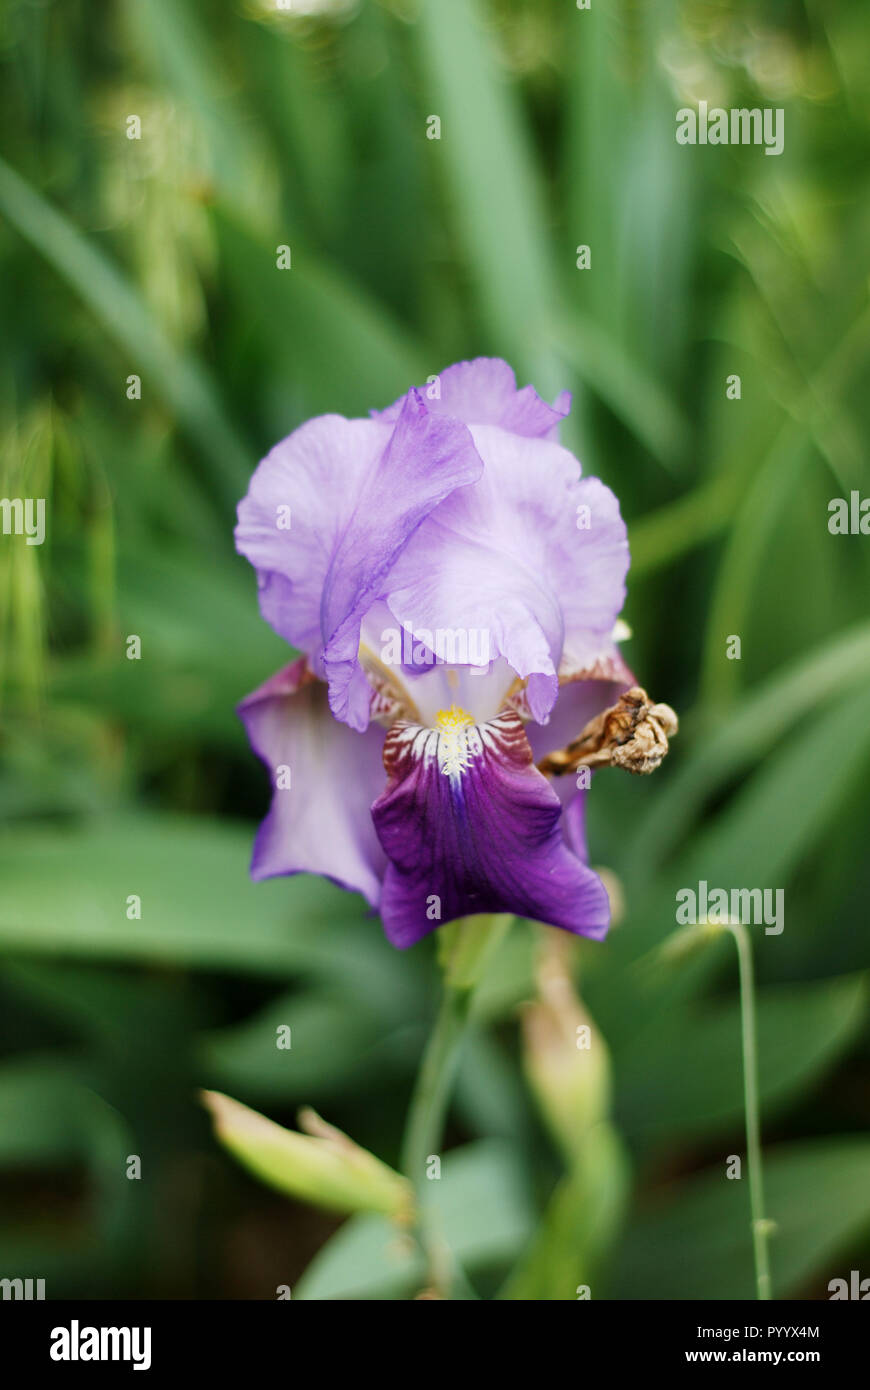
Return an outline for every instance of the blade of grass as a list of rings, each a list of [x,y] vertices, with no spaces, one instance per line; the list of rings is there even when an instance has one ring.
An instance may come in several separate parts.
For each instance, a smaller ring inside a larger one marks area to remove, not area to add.
[[[420,128],[422,154],[441,157],[455,208],[455,216],[485,328],[487,347],[508,358],[525,380],[532,379],[539,389],[551,395],[562,388],[559,367],[548,341],[546,314],[554,295],[542,199],[528,135],[509,85],[501,80],[496,55],[486,38],[478,0],[424,0],[417,26],[425,75]],[[426,141],[424,121],[429,112],[441,116],[441,141]]]
[[[611,338],[610,333],[587,316],[573,314],[553,325],[552,339],[566,361],[612,410],[673,477],[684,473],[681,464],[688,452],[691,436],[689,423],[661,386]]]
[[[0,159],[0,208],[20,234],[31,243],[72,287],[146,380],[150,379],[188,435],[211,462],[229,500],[234,501],[250,470],[251,456],[226,417],[213,384],[201,364],[176,348],[133,286],[104,253],[91,243],[64,215],[55,209],[6,163]]]
[[[746,697],[737,712],[697,745],[691,757],[681,764],[677,772],[662,789],[647,820],[641,824],[632,841],[632,856],[641,875],[665,858],[699,816],[704,804],[727,780],[738,777],[769,751],[772,746],[813,709],[821,713],[831,699],[870,681],[870,622],[836,636],[827,644],[795,662]]]

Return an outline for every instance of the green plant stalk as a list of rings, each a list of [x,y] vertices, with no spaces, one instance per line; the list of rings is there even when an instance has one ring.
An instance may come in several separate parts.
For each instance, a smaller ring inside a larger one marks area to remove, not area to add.
[[[413,1232],[426,1261],[428,1286],[438,1297],[449,1298],[453,1282],[453,1271],[450,1253],[430,1224],[425,1204],[426,1167],[429,1156],[439,1149],[452,1086],[458,1065],[470,1010],[472,990],[455,985],[445,978],[439,1011],[425,1050],[414,1088],[408,1113],[402,1155],[402,1169],[411,1182],[416,1199]]]
[[[472,990],[458,987],[445,980],[441,1003],[434,1027],[427,1044],[415,1085],[408,1114],[403,1149],[402,1168],[418,1192],[425,1177],[425,1167],[428,1157],[439,1147],[451,1088],[458,1064],[470,1009]]]
[[[446,1297],[452,1281],[451,1256],[428,1226],[424,1199],[427,1159],[439,1150],[447,1111],[469,1019],[475,988],[492,953],[512,919],[507,914],[462,919],[445,925],[439,932],[439,959],[442,967],[443,991],[440,1006],[418,1073],[408,1113],[402,1152],[402,1169],[411,1182],[416,1195],[415,1234],[426,1257],[431,1285]]]
[[[768,1243],[771,1225],[764,1215],[763,1171],[760,1132],[754,978],[751,946],[748,934],[742,923],[728,923],[736,944],[739,971],[744,1082],[744,1100],[752,1234],[757,1294],[758,1300],[770,1300],[771,1294]]]

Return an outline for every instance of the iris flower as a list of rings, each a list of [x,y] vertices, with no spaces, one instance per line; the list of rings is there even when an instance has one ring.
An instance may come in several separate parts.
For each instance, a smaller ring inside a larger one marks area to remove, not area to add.
[[[274,447],[256,470],[238,512],[237,547],[257,570],[261,616],[301,654],[242,702],[240,710],[252,747],[271,772],[272,806],[256,837],[251,873],[255,879],[310,871],[362,894],[381,917],[390,942],[407,948],[444,922],[478,913],[509,912],[595,938],[604,936],[610,919],[607,892],[586,861],[584,811],[590,768],[611,763],[646,772],[658,765],[677,722],[668,707],[650,703],[621,658],[614,636],[630,557],[616,496],[558,443],[559,425],[571,406],[568,392],[549,405],[497,358],[458,363],[367,420],[328,415],[312,419]]]

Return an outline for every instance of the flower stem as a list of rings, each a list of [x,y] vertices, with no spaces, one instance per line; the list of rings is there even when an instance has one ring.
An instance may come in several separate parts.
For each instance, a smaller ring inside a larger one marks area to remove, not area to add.
[[[430,1155],[438,1154],[452,1086],[459,1060],[469,1014],[472,990],[455,986],[445,979],[441,1003],[434,1027],[427,1044],[412,1096],[403,1143],[402,1168],[412,1184],[416,1199],[414,1233],[426,1261],[428,1290],[426,1296],[449,1299],[453,1272],[449,1252],[431,1226],[425,1200],[426,1172]]]
[[[482,915],[447,923],[439,932],[439,958],[443,972],[442,998],[435,1024],[425,1050],[409,1107],[402,1152],[402,1168],[412,1184],[417,1198],[415,1233],[428,1262],[430,1284],[437,1293],[448,1297],[451,1280],[451,1258],[428,1225],[424,1196],[429,1156],[438,1155],[451,1092],[469,1019],[475,987],[511,920],[509,915]]]
[[[470,1009],[471,990],[458,988],[445,981],[442,1000],[434,1027],[429,1039],[415,1085],[405,1130],[402,1167],[418,1191],[424,1178],[427,1159],[440,1145],[444,1121]]]
[[[727,925],[734,937],[737,951],[740,986],[742,1040],[744,1072],[744,1098],[751,1218],[757,1296],[758,1300],[769,1300],[772,1295],[767,1244],[772,1225],[764,1216],[764,1201],[758,1082],[754,979],[751,944],[745,928],[740,922],[732,922]]]

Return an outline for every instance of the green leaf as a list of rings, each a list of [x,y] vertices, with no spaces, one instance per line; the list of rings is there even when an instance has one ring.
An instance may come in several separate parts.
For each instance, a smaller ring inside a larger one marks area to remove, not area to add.
[[[64,215],[53,208],[10,167],[0,159],[0,208],[10,221],[74,288],[119,346],[154,383],[175,415],[218,473],[229,498],[235,499],[250,469],[250,455],[226,417],[216,390],[200,363],[178,350],[133,286],[100,249],[93,245]]]
[[[622,1057],[618,1075],[617,1114],[621,1125],[631,1136],[666,1138],[714,1133],[739,1126],[743,1111],[743,1085],[739,1003],[719,1005],[706,1002],[703,1007],[679,1011],[675,1019],[664,1021],[657,1035],[646,1038],[643,1048]],[[810,984],[772,987],[761,991],[756,999],[760,1098],[765,1114],[774,1113],[814,1084],[853,1041],[866,1018],[867,981],[864,975]]]
[[[428,362],[420,346],[360,286],[347,280],[337,268],[325,266],[316,251],[294,241],[292,269],[277,270],[275,247],[252,235],[230,208],[219,207],[214,210],[227,287],[235,294],[240,314],[244,314],[250,329],[255,327],[266,352],[262,370],[265,390],[272,383],[286,430],[299,421],[290,415],[340,412],[349,415],[365,415],[371,407],[383,406],[445,364]]]
[[[89,1265],[117,1260],[124,1237],[124,1215],[136,1187],[126,1179],[126,1156],[137,1147],[122,1117],[83,1081],[78,1061],[46,1055],[6,1061],[0,1070],[0,1168],[50,1171],[85,1169],[93,1216],[84,1231],[74,1230],[72,1241],[57,1238],[55,1230],[47,1239],[13,1214],[0,1226],[0,1262],[21,1277],[80,1276]]]
[[[699,548],[716,536],[728,525],[742,496],[743,477],[737,469],[730,469],[700,483],[680,498],[633,522],[630,530],[631,562],[630,578],[634,581],[676,561],[686,553]]]
[[[489,1139],[450,1152],[443,1157],[440,1178],[427,1184],[426,1197],[432,1208],[433,1226],[455,1260],[470,1273],[510,1261],[530,1235],[533,1221],[524,1175],[513,1144]],[[293,1297],[309,1300],[402,1298],[411,1296],[422,1287],[425,1272],[412,1244],[400,1240],[387,1222],[357,1217],[343,1226],[324,1246],[307,1269]]]
[[[634,920],[631,932],[614,937],[613,954],[626,962],[668,934],[667,922],[675,922],[675,894],[680,889],[705,879],[712,888],[784,888],[788,915],[788,885],[809,850],[858,787],[870,754],[870,691],[860,688],[828,706],[813,726],[812,735],[788,741],[762,762],[720,814],[693,835],[682,852],[652,884],[636,878],[638,895],[643,887],[652,897],[645,913]],[[674,976],[676,992],[703,979],[715,957],[716,946]],[[602,1012],[596,998],[595,1006],[607,1035],[615,1025],[611,1011]],[[637,872],[639,867],[630,862],[628,872]]]
[[[293,1298],[301,1300],[395,1300],[410,1298],[425,1282],[425,1270],[422,1255],[411,1237],[398,1232],[394,1223],[383,1217],[363,1215],[351,1218],[328,1240],[309,1265],[293,1292]]]
[[[26,1161],[51,1162],[80,1159],[90,1151],[98,1116],[112,1113],[95,1094],[83,1086],[76,1075],[74,1066],[52,1057],[29,1057],[7,1061],[0,1071],[0,1165],[23,1165]]]
[[[318,878],[305,875],[253,884],[248,869],[254,828],[185,817],[135,815],[95,821],[76,828],[24,828],[6,833],[0,844],[0,873],[4,886],[0,908],[0,947],[8,951],[154,963],[284,975],[303,969],[367,982],[374,973],[387,987],[396,965],[396,953],[386,944],[377,922],[362,923],[363,902]],[[136,893],[141,899],[141,920],[127,920],[127,897]]]
[[[669,1188],[646,1214],[637,1213],[620,1255],[619,1274],[612,1296],[628,1299],[752,1299],[754,1287],[747,1178],[727,1179],[725,1156],[717,1170]],[[765,1163],[766,1215],[777,1224],[770,1251],[774,1297],[791,1296],[870,1228],[870,1143],[865,1139],[840,1138],[781,1146],[766,1152]]]
[[[702,686],[709,704],[722,703],[736,691],[741,674],[739,661],[728,661],[723,654],[724,642],[728,634],[746,634],[753,593],[762,576],[765,557],[769,554],[778,525],[791,499],[800,490],[802,474],[813,454],[808,441],[797,434],[792,423],[787,422],[751,484],[736,517],[718,573],[706,625]]]
[[[814,725],[812,733],[784,745],[761,765],[744,789],[705,833],[697,835],[685,859],[680,884],[692,884],[705,877],[714,886],[781,886],[792,876],[804,852],[821,832],[863,774],[870,752],[870,691],[864,687],[829,705],[823,718]]]
[[[804,716],[813,711],[815,719],[824,721],[821,709],[838,696],[870,680],[870,622],[836,635],[828,643],[803,656],[743,698],[741,706],[714,730],[697,739],[690,754],[658,792],[652,810],[632,836],[632,858],[636,869],[648,870],[665,856],[699,817],[703,803],[727,781],[740,776],[755,763]]]
[[[255,1099],[305,1100],[369,1082],[382,1085],[392,1076],[406,1075],[418,1043],[417,1028],[395,1026],[396,1003],[401,1001],[401,1013],[412,1017],[414,1000],[422,1008],[420,995],[411,977],[399,995],[393,989],[381,991],[379,1012],[368,1012],[357,988],[355,992],[317,991],[282,995],[261,1011],[236,1026],[211,1033],[200,1042],[198,1054],[206,1078],[217,1087]],[[276,1047],[278,1027],[290,1027],[292,1046],[286,1050]]]
[[[121,718],[138,734],[174,736],[179,727],[190,728],[202,742],[241,749],[246,746],[243,727],[234,710],[240,699],[272,672],[292,659],[294,653],[261,618],[256,601],[256,581],[252,570],[244,563],[215,559],[204,564],[195,554],[168,545],[159,555],[129,540],[120,561],[119,602],[121,632],[142,636],[142,660],[127,661],[122,643],[96,661],[90,652],[53,662],[49,675],[50,692],[56,704],[76,704],[88,711]],[[227,630],[233,632],[232,644],[225,642]]]
[[[681,464],[687,454],[691,438],[689,424],[661,386],[611,338],[606,330],[584,315],[575,313],[567,320],[558,322],[554,329],[554,340],[566,361],[572,366],[584,383],[592,388],[671,475],[678,476],[683,470]]]
[[[442,159],[452,195],[457,225],[489,335],[490,347],[509,359],[522,376],[533,379],[542,391],[552,395],[564,386],[548,340],[547,314],[554,296],[540,186],[528,136],[510,87],[501,79],[478,0],[424,0],[416,27],[427,77],[427,108],[420,118],[420,158]],[[425,139],[425,115],[437,112],[442,122],[440,141]]]

